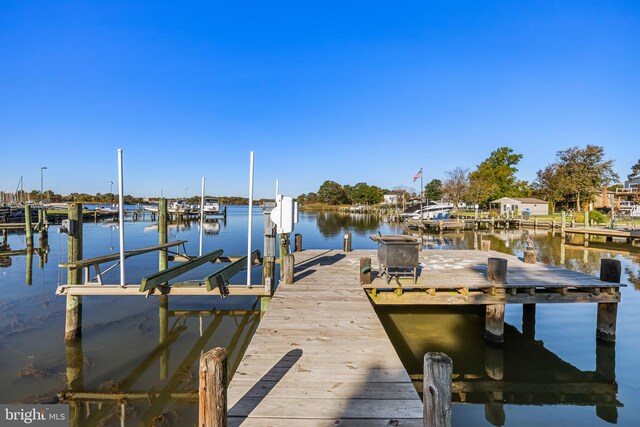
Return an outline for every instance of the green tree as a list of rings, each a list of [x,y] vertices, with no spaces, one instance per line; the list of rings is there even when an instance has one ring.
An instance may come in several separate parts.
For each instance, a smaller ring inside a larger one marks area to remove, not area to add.
[[[318,191],[318,198],[320,202],[332,205],[345,204],[349,204],[350,202],[347,194],[342,186],[338,183],[330,180],[326,180],[320,187]]]
[[[361,182],[352,187],[349,187],[350,190],[348,195],[352,203],[369,204],[374,204],[379,203],[383,201],[384,191],[380,188],[376,186],[369,186],[367,183]]]
[[[491,200],[503,197],[514,196],[519,196],[519,183],[515,175],[518,170],[516,166],[523,157],[521,154],[514,153],[512,149],[508,147],[500,147],[491,153],[490,156],[477,166],[476,170],[469,174],[470,185],[474,188],[478,189],[483,185],[488,185],[494,190],[489,194],[482,194],[483,192],[476,191],[476,195],[483,197],[476,202],[484,205]]]
[[[558,163],[553,163],[542,169],[537,172],[537,178],[534,183],[534,187],[536,191],[536,195],[550,202],[552,207],[552,212],[555,212],[556,204],[565,201],[568,195],[572,192],[571,187],[570,179],[565,168]]]
[[[434,179],[427,183],[424,190],[424,197],[428,200],[441,200],[443,192],[442,187],[443,185],[441,180],[437,179]]]
[[[581,201],[587,202],[591,200],[592,196],[600,191],[603,186],[615,180],[619,180],[619,176],[613,171],[613,160],[604,160],[604,148],[599,146],[591,145],[587,145],[585,148],[573,147],[557,152],[558,162],[559,167],[563,168],[567,176],[571,194],[575,195],[576,207],[581,208]]]
[[[631,168],[631,173],[626,177],[630,180],[638,176],[640,176],[640,158],[637,163]]]

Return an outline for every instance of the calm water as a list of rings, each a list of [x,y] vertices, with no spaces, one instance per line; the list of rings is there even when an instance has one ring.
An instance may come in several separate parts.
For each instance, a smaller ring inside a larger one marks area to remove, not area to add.
[[[77,345],[64,346],[64,298],[54,294],[57,283],[66,281],[66,272],[56,266],[66,260],[67,236],[50,227],[48,255],[41,257],[37,253],[0,259],[0,383],[0,402],[54,402],[65,391],[77,391],[72,404],[75,425],[88,426],[152,425],[194,426],[197,416],[197,401],[190,392],[197,389],[197,361],[202,351],[217,346],[228,347],[233,371],[259,322],[259,302],[254,298],[170,297],[167,329],[161,328],[159,300],[155,297],[84,297],[83,302],[83,338]],[[483,342],[483,311],[472,309],[426,308],[378,309],[378,313],[409,373],[422,373],[422,355],[428,351],[445,351],[454,360],[454,401],[469,403],[453,405],[454,426],[508,425],[525,426],[581,424],[585,426],[615,424],[629,426],[640,426],[640,309],[640,253],[628,244],[592,244],[587,252],[580,246],[561,245],[561,240],[543,231],[533,235],[544,261],[597,275],[600,257],[614,257],[622,262],[624,288],[618,315],[617,346],[598,346],[595,339],[596,306],[591,304],[538,304],[535,323],[524,321],[521,306],[507,306],[504,346],[492,347]],[[352,231],[354,249],[375,248],[368,236],[374,233],[402,233],[401,227],[378,222],[376,218],[363,215],[341,215],[334,213],[302,213],[295,232],[302,234],[304,248],[341,248],[343,232]],[[205,225],[203,251],[222,248],[228,256],[246,252],[247,207],[229,207],[227,220],[210,221]],[[117,223],[84,223],[84,258],[116,252],[119,245]],[[150,221],[126,222],[126,248],[131,249],[158,243],[157,227]],[[472,232],[439,236],[426,235],[425,246],[438,249],[473,248],[479,237]],[[127,281],[132,283],[157,270],[157,253],[127,259]],[[522,232],[491,234],[492,248],[522,256],[523,245]],[[187,253],[198,253],[199,226],[195,224],[170,226],[170,240],[187,239]],[[253,247],[262,250],[262,210],[254,209]],[[24,234],[9,234],[8,243],[13,250],[25,248]],[[192,271],[185,279],[200,279],[210,273],[210,265]],[[117,283],[120,274],[117,268],[105,276],[107,283]],[[254,268],[252,281],[259,282],[261,271]],[[244,283],[247,277],[240,273],[233,282]],[[161,332],[167,336],[164,346],[159,344]],[[32,269],[28,286],[28,265]]]

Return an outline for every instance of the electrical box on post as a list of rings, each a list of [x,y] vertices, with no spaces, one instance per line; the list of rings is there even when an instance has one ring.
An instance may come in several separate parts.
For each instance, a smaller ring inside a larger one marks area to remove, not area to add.
[[[294,224],[297,223],[297,203],[294,202],[292,197],[278,195],[276,199],[276,206],[270,213],[271,220],[277,225],[277,232],[281,234],[286,233],[291,233],[294,228]]]

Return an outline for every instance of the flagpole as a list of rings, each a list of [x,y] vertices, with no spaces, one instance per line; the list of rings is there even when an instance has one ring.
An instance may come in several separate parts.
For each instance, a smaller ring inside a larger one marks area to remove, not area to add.
[[[421,166],[420,173],[420,225],[422,225],[423,219],[423,173],[422,168]]]

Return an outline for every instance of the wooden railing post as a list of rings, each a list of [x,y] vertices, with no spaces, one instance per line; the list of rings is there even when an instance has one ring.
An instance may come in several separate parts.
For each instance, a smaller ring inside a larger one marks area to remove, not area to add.
[[[597,316],[597,323],[596,338],[606,342],[615,342],[616,336],[617,315],[618,303],[598,303]],[[609,283],[620,283],[621,273],[621,265],[620,261],[612,259],[601,259],[600,280]]]
[[[481,240],[481,250],[484,251],[490,251],[491,243],[491,241],[487,240]]]
[[[227,353],[225,348],[217,347],[203,354],[200,359],[199,378],[199,427],[226,427],[227,423]]]
[[[424,357],[424,361],[423,402],[423,425],[426,427],[451,427],[451,398],[452,394],[451,389],[452,367],[453,363],[450,357],[443,353],[426,353]]]

